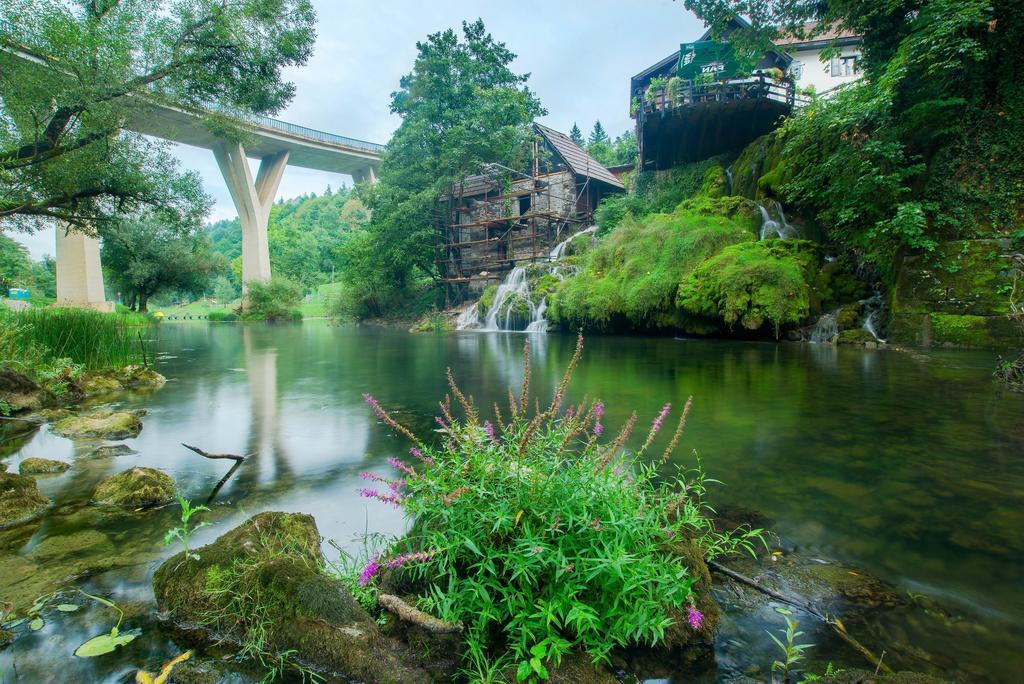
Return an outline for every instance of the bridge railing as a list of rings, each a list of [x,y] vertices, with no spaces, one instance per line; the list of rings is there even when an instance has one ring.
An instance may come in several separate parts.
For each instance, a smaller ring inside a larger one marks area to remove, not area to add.
[[[356,149],[379,155],[385,150],[384,145],[330,133],[307,127],[279,120],[266,116],[237,110],[219,105],[213,102],[205,102],[201,108],[225,115],[252,125],[315,141]],[[35,31],[18,27],[6,19],[0,18],[0,36],[34,51],[45,47],[45,43]]]

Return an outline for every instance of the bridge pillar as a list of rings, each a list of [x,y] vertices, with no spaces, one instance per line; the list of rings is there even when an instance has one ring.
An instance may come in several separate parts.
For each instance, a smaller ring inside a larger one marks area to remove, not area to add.
[[[353,180],[357,183],[368,182],[372,184],[377,183],[374,167],[369,166],[352,174],[353,176]]]
[[[243,146],[239,143],[220,143],[213,150],[239,216],[242,230],[242,269],[243,293],[246,289],[245,284],[251,281],[267,282],[271,277],[271,272],[267,231],[269,215],[287,163],[289,154],[287,150],[263,158],[254,182]]]
[[[100,244],[98,239],[70,229],[57,228],[56,233],[56,282],[57,306],[95,309],[101,311],[110,312],[114,310],[114,303],[106,301],[102,276],[100,257]]]

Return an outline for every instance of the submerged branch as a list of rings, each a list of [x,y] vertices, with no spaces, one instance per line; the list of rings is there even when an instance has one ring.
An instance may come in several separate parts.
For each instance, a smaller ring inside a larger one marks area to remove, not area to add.
[[[224,459],[233,460],[240,463],[246,459],[248,455],[244,456],[232,454],[216,454],[207,452],[197,447],[182,443],[182,446],[208,459]]]
[[[708,565],[711,570],[722,574],[737,582],[748,586],[770,597],[798,608],[808,613],[829,625],[839,637],[863,656],[879,671],[886,673],[892,673],[891,668],[882,662],[882,658],[879,657],[848,633],[840,621],[832,619],[817,609],[811,604],[796,597],[781,593],[759,583],[755,580],[724,566],[713,560],[709,560]]]

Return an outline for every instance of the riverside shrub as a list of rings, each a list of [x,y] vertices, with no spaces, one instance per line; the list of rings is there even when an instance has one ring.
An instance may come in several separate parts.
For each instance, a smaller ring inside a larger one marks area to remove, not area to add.
[[[625,448],[637,421],[635,413],[613,437],[605,431],[603,402],[564,407],[567,387],[582,350],[582,336],[569,366],[548,407],[530,414],[528,346],[523,389],[518,399],[510,391],[508,414],[495,407],[494,422],[483,420],[474,404],[461,393],[449,371],[449,383],[461,417],[446,396],[437,423],[443,436],[438,446],[428,446],[395,420],[369,394],[366,398],[381,420],[414,442],[407,462],[391,458],[396,480],[364,472],[371,485],[360,490],[363,496],[403,508],[414,521],[412,532],[370,559],[359,577],[360,586],[374,585],[384,571],[400,569],[420,587],[420,607],[445,621],[464,625],[469,673],[480,678],[514,666],[519,679],[548,678],[548,668],[571,650],[581,649],[597,662],[605,662],[616,646],[663,644],[668,629],[684,620],[696,631],[704,621],[693,590],[702,562],[677,551],[679,544],[694,544],[707,556],[751,544],[759,530],[719,535],[707,517],[702,474],[687,481],[681,473],[662,481],[657,474],[678,445],[690,404],[681,411],[669,444],[657,452],[651,448],[672,408],[667,404],[651,424],[643,444],[634,451]]]
[[[284,278],[276,277],[267,282],[251,281],[247,283],[247,294],[248,306],[241,317],[246,320],[266,320],[270,321],[301,320],[302,314],[297,308],[299,304],[301,293],[299,286]]]

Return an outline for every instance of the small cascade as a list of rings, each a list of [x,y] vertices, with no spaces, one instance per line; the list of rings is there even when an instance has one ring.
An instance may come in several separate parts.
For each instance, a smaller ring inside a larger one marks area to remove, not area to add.
[[[727,190],[729,195],[733,195],[733,184],[734,184],[732,171],[731,166],[726,168]]]
[[[884,343],[885,341],[878,333],[878,324],[885,307],[885,301],[880,291],[876,289],[872,296],[859,302],[863,308],[863,319],[862,328],[866,331],[871,334],[876,341]]]
[[[547,307],[547,297],[542,298],[539,304],[535,304],[531,296],[526,266],[515,266],[496,290],[493,302],[481,321],[477,305],[471,306],[459,315],[456,324],[457,330],[506,331],[523,330],[530,333],[543,333],[548,331],[548,323],[545,317]],[[561,280],[566,276],[558,264],[566,255],[568,245],[580,235],[596,233],[599,227],[595,225],[575,233],[552,248],[547,258],[549,272]]]
[[[815,343],[828,343],[833,341],[839,334],[838,319],[839,308],[835,310],[822,315],[811,330],[809,337],[809,341]]]
[[[780,220],[773,219],[767,207],[759,203],[758,205],[762,218],[762,222],[759,233],[759,239],[762,240],[774,238],[785,239],[796,237],[799,231],[797,227],[789,224],[786,218],[781,204],[774,200],[772,204]]]

